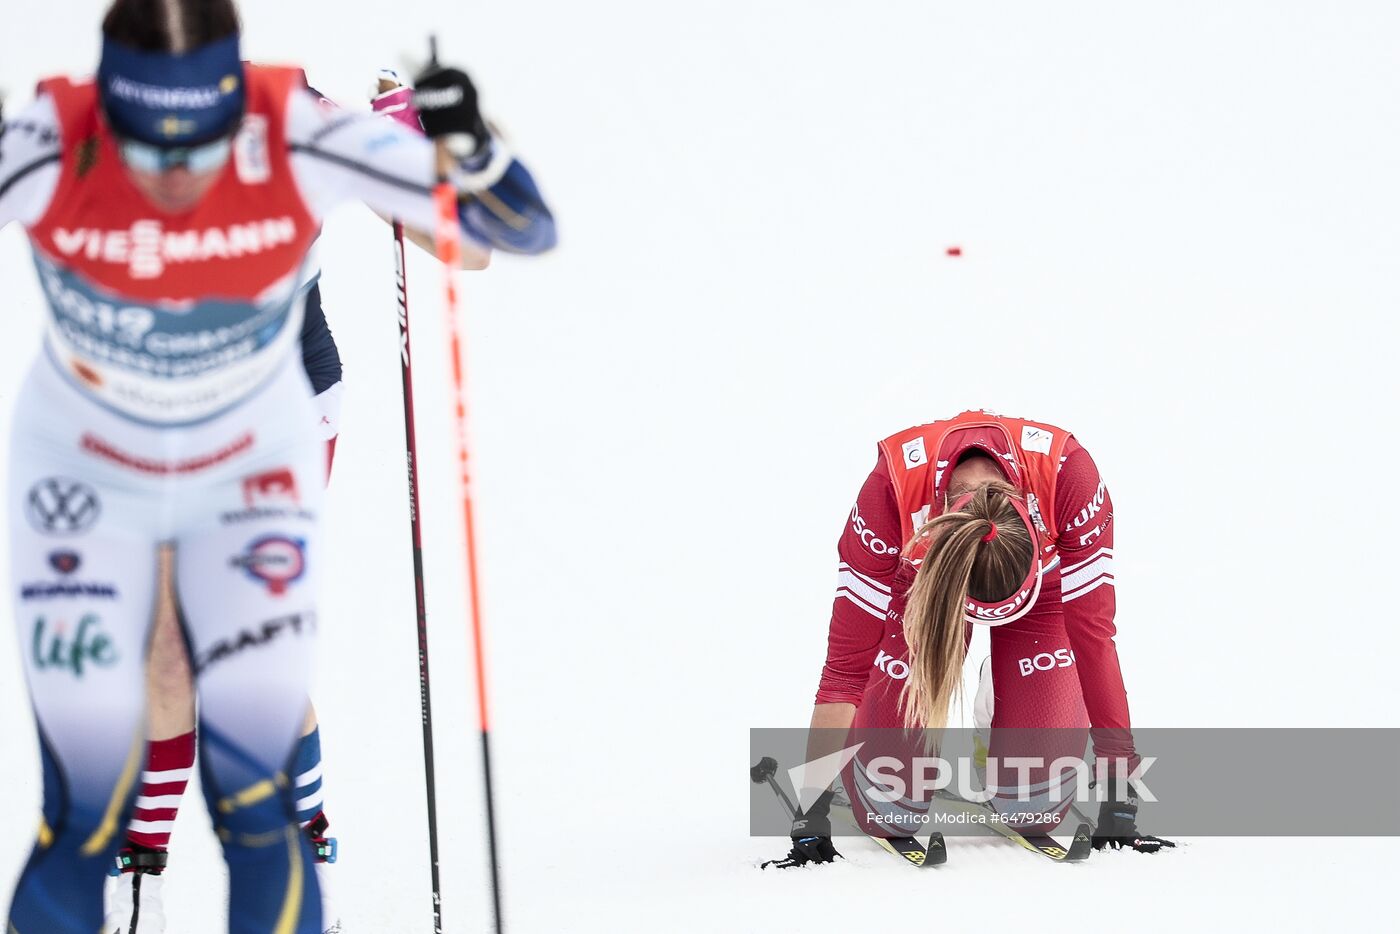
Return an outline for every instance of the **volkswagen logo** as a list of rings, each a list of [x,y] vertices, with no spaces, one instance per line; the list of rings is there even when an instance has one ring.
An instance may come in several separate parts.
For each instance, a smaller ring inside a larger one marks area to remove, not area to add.
[[[96,523],[101,511],[100,501],[95,491],[87,485],[70,479],[50,477],[39,481],[28,492],[26,503],[26,514],[32,526],[41,532],[58,535],[77,534],[87,531]]]

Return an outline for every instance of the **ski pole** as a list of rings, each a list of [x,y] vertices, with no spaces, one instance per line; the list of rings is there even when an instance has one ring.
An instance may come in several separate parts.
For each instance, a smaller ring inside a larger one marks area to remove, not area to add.
[[[796,820],[797,810],[785,792],[775,779],[778,764],[773,757],[762,757],[759,762],[750,769],[751,780],[756,784],[768,783],[781,801],[792,820]]]
[[[461,229],[458,214],[458,191],[443,172],[433,194],[438,214],[435,236],[438,259],[444,265],[446,313],[455,395],[456,432],[461,493],[465,528],[469,607],[475,657],[475,669],[487,823],[488,851],[496,934],[503,932],[502,904],[489,738],[489,717],[480,590],[475,532],[467,401],[462,346],[459,302],[456,283],[456,272],[462,266]],[[440,168],[449,157],[439,141]]]
[[[415,586],[422,723],[434,926],[434,934],[442,933],[441,893],[435,786],[435,771],[429,671],[428,639],[417,472],[417,459],[411,364],[407,285],[403,225],[395,221],[394,228],[400,360],[402,378],[410,525]]]

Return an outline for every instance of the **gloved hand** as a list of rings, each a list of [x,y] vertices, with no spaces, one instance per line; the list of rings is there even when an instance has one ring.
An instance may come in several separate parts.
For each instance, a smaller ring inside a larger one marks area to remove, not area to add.
[[[458,69],[441,66],[433,62],[416,78],[413,104],[418,112],[424,131],[429,138],[444,140],[453,156],[464,162],[486,153],[491,136],[479,109],[477,91],[466,73]]]
[[[377,113],[384,114],[421,135],[423,131],[418,113],[412,104],[413,89],[403,84],[397,71],[386,68],[380,70],[377,77],[377,93],[372,99],[372,109]]]
[[[761,867],[792,868],[814,863],[829,863],[841,855],[834,847],[831,838],[829,808],[834,792],[826,791],[804,812],[799,812],[793,822],[791,831],[792,847],[788,855],[782,859],[766,861]]]
[[[1137,795],[1130,783],[1109,777],[1108,782],[1108,799],[1101,803],[1098,821],[1094,829],[1093,846],[1098,851],[1106,846],[1116,849],[1123,847],[1146,853],[1154,853],[1164,848],[1175,848],[1173,842],[1153,836],[1142,834],[1136,826],[1137,806]]]

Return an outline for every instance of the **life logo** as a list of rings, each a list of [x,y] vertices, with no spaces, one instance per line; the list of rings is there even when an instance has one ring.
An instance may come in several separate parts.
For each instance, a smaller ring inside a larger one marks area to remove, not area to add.
[[[1046,652],[1037,654],[1032,657],[1019,659],[1018,664],[1022,677],[1030,676],[1038,671],[1045,671],[1072,666],[1075,660],[1073,650],[1062,648],[1056,650],[1052,653]]]
[[[899,549],[892,547],[876,536],[866,525],[858,510],[858,506],[853,506],[850,517],[852,531],[857,535],[864,546],[874,554],[883,556],[888,554],[897,553]]]
[[[110,667],[120,659],[109,636],[103,631],[100,618],[94,614],[85,614],[74,627],[61,620],[50,621],[42,616],[35,620],[32,635],[32,661],[36,671],[61,670],[81,680],[89,666]]]
[[[306,572],[305,540],[273,535],[257,539],[250,543],[242,554],[231,559],[230,564],[235,567],[242,568],[250,577],[267,585],[269,592],[275,596],[280,596],[286,593],[288,586],[301,578]]]

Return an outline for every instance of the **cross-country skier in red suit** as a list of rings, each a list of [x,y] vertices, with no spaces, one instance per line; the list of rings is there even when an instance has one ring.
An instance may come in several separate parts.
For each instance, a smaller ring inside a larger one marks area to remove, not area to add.
[[[358,200],[422,233],[438,219],[431,192],[441,170],[456,185],[466,256],[481,266],[492,248],[538,254],[556,240],[552,218],[528,172],[488,131],[466,74],[434,65],[417,80],[416,102],[428,140],[373,114],[346,114],[318,100],[298,69],[245,65],[240,56],[237,13],[230,0],[116,0],[104,21],[101,63],[95,80],[50,79],[0,133],[0,224],[23,223],[48,302],[48,332],[16,402],[6,494],[15,612],[44,771],[43,818],[32,854],[15,888],[8,921],[11,934],[89,934],[103,927],[102,880],[124,843],[124,818],[139,790],[144,752],[144,657],[156,595],[158,548],[173,547],[175,585],[198,690],[201,781],[229,868],[231,931],[322,934],[322,912],[311,844],[297,824],[297,791],[290,774],[305,715],[322,547],[319,518],[326,470],[324,442],[307,429],[316,419],[312,389],[297,353],[313,242],[325,214],[343,201]]]
[[[1091,728],[1096,754],[1132,769],[1137,763],[1124,684],[1114,643],[1113,504],[1091,455],[1071,434],[1056,426],[976,411],[902,431],[880,442],[876,465],[862,487],[839,540],[838,582],[824,664],[811,725],[828,744],[848,728],[942,727],[961,681],[971,624],[992,625],[990,665],[983,668],[978,708],[990,708],[993,728]],[[1135,797],[1117,768],[1095,832],[1095,843],[1152,852],[1171,843],[1137,832]],[[836,853],[830,838],[829,805],[834,791],[828,790],[794,820],[791,851],[780,867],[830,861]],[[854,776],[865,758],[859,753],[844,777],[856,817],[881,804],[864,800]],[[993,732],[992,757],[1022,752],[997,748],[999,733]],[[1013,793],[1012,810],[1032,810]],[[1039,735],[1073,738],[1073,729]],[[1045,756],[1076,753],[1071,747]]]

